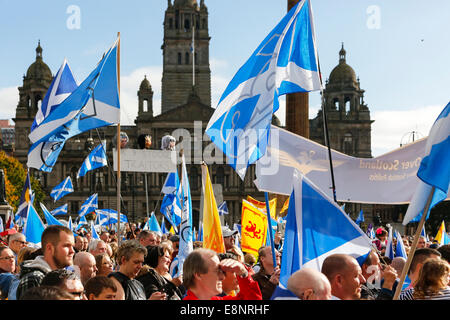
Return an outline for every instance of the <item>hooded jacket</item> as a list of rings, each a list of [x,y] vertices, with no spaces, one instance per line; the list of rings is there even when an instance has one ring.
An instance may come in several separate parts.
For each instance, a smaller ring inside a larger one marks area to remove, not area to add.
[[[45,260],[43,256],[38,256],[33,260],[27,260],[21,265],[20,280],[17,290],[17,300],[19,300],[23,293],[30,288],[39,286],[46,274],[52,270],[51,268]]]

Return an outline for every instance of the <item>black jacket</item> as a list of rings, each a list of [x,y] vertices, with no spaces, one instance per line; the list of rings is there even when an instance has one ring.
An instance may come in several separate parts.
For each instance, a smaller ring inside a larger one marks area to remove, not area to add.
[[[159,274],[153,269],[149,269],[148,272],[136,278],[136,280],[140,281],[144,287],[145,292],[147,299],[155,292],[166,292],[168,300],[181,300],[183,295],[181,291],[171,282]]]
[[[145,293],[144,288],[141,282],[140,282],[135,279],[131,279],[122,273],[120,272],[113,272],[108,275],[108,277],[113,277],[117,280],[119,281],[123,288],[125,296],[125,300],[147,300]]]

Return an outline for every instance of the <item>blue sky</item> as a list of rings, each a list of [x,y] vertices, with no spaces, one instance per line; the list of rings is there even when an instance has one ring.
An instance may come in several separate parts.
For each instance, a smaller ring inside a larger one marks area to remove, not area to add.
[[[408,132],[417,131],[426,136],[435,118],[449,101],[450,65],[449,61],[450,43],[448,38],[450,1],[444,0],[423,1],[415,0],[312,0],[321,69],[325,79],[338,62],[338,52],[343,41],[347,54],[347,63],[353,67],[365,92],[365,100],[375,121],[372,130],[372,149],[375,156],[396,148],[403,139],[408,139]],[[18,100],[17,87],[22,84],[22,77],[35,58],[35,49],[40,38],[44,59],[54,74],[66,57],[77,79],[80,83],[95,66],[105,50],[112,44],[118,32],[121,32],[121,74],[122,124],[132,124],[137,114],[137,89],[145,74],[153,86],[155,112],[159,113],[162,67],[163,19],[168,0],[92,1],[75,1],[51,0],[19,1],[0,0],[0,29],[2,46],[0,52],[0,118],[13,118]],[[286,12],[288,0],[204,0],[209,12],[210,54],[212,81],[213,107],[233,75]],[[320,94],[315,92],[310,94],[310,118],[315,116],[320,104]],[[79,9],[79,28],[71,28],[67,26],[74,14],[71,5]],[[284,124],[284,107],[276,113]]]

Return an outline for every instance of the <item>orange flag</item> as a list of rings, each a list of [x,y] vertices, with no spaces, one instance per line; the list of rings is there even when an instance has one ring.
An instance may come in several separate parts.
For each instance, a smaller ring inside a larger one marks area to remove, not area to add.
[[[252,254],[258,257],[258,249],[266,244],[267,226],[267,214],[263,212],[256,207],[251,203],[243,199],[242,205],[241,228],[241,247],[243,252],[247,252]]]
[[[214,196],[212,184],[210,178],[208,169],[206,165],[202,164],[202,172],[203,194],[204,197],[203,202],[203,248],[207,248],[212,250],[218,253],[225,253],[225,248],[222,233],[221,225],[216,201]]]
[[[264,202],[255,199],[248,195],[247,197],[247,201],[248,201],[264,213],[266,213],[267,212],[265,200]],[[269,201],[270,214],[272,219],[276,220],[276,212],[277,202],[277,198],[272,198],[274,199],[270,200]]]

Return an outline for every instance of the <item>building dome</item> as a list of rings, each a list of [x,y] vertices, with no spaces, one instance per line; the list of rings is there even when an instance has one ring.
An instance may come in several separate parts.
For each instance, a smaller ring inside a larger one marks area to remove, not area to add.
[[[51,81],[53,77],[50,68],[43,62],[42,55],[42,49],[39,41],[37,49],[36,50],[36,61],[30,65],[25,76],[29,79],[48,79]]]
[[[195,0],[175,0],[174,3],[174,7],[184,7],[188,6],[190,7],[194,7],[198,6],[197,1]]]
[[[151,85],[147,78],[146,79],[146,74],[145,77],[143,81],[142,81],[140,85],[139,90],[151,90]]]
[[[329,78],[329,82],[330,84],[337,83],[357,83],[357,79],[356,74],[352,67],[347,64],[346,61],[346,52],[342,43],[342,47],[339,53],[339,64],[334,68],[330,74]]]

